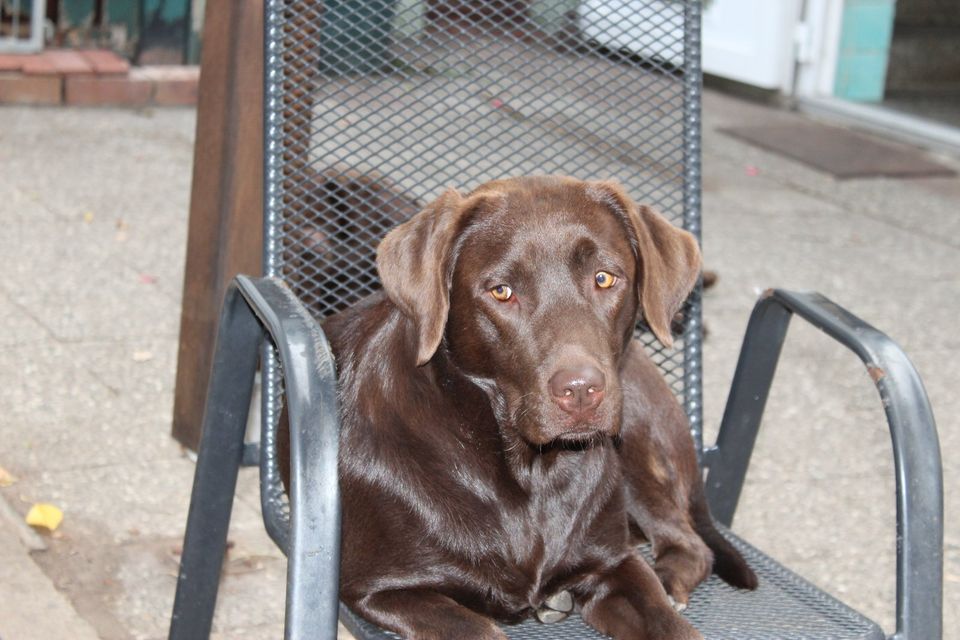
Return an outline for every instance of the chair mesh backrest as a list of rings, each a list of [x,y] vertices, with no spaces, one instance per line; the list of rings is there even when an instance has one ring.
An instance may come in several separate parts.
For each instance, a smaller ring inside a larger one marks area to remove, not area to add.
[[[699,1],[657,0],[268,0],[266,10],[266,274],[281,276],[319,317],[328,314],[372,293],[378,286],[374,262],[376,243],[390,227],[408,217],[450,185],[466,191],[490,179],[526,174],[565,174],[584,179],[617,178],[637,201],[651,205],[677,224],[699,233]],[[672,351],[663,351],[645,334],[647,347],[687,409],[696,436],[700,428],[699,291],[687,307],[687,330]],[[275,393],[268,385],[268,420]]]

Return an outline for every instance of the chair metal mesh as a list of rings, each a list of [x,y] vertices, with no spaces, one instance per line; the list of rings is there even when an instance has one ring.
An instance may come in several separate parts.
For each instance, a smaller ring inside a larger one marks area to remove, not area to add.
[[[694,233],[699,232],[699,2],[666,0],[267,0],[265,274],[284,278],[315,314],[322,317],[354,302],[379,288],[374,261],[377,241],[394,225],[410,216],[450,185],[466,191],[490,179],[527,174],[565,174],[584,179],[618,178],[636,200],[650,205]],[[699,340],[699,293],[687,308],[686,332],[673,350],[664,351],[646,334],[648,350],[687,409],[699,444],[700,427]],[[276,376],[268,375],[266,420],[275,414]]]
[[[585,179],[617,178],[634,198],[699,236],[700,192],[700,0],[266,0],[265,169],[265,274],[284,278],[317,317],[324,317],[376,291],[375,245],[392,226],[406,219],[450,185],[467,191],[491,179],[527,174],[565,174]],[[709,638],[883,638],[878,628],[731,536],[761,575],[761,589],[753,594],[739,592],[712,578],[699,589],[687,613]],[[640,327],[639,334],[687,411],[695,439],[700,447],[700,287],[687,303],[678,347],[665,351]],[[274,425],[282,383],[271,348],[265,348],[264,422]],[[276,521],[272,536],[289,522],[278,480],[265,495],[265,517]],[[513,638],[556,638],[551,627],[529,623],[508,630]],[[363,638],[394,638],[344,610],[343,619]],[[598,638],[576,616],[563,625],[566,637]],[[266,465],[275,465],[275,448],[266,443]],[[274,538],[285,549],[285,536]]]

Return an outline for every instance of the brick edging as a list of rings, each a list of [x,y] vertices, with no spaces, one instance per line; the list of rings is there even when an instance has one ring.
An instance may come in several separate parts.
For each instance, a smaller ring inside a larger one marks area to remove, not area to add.
[[[0,104],[140,107],[153,106],[192,106],[196,104],[199,75],[199,66],[157,66],[131,67],[125,59],[111,52],[103,50],[76,51],[72,50],[50,50],[34,55],[0,55]]]

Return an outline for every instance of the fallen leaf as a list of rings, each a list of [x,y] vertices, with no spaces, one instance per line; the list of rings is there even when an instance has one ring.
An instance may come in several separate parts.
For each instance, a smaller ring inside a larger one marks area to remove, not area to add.
[[[154,356],[152,352],[148,350],[138,350],[133,353],[132,357],[135,362],[145,362],[153,359]]]
[[[59,508],[53,505],[45,503],[35,503],[28,512],[25,518],[27,524],[32,526],[44,528],[52,532],[56,530],[63,520],[63,513]]]
[[[2,467],[0,467],[0,487],[8,487],[16,483],[18,479]]]

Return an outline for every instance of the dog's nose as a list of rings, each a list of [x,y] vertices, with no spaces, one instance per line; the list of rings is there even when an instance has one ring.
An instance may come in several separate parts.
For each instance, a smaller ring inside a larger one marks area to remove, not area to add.
[[[588,364],[559,370],[553,374],[548,383],[551,395],[556,403],[566,412],[578,417],[583,417],[595,409],[603,401],[605,382],[605,378],[602,372],[594,366]]]

